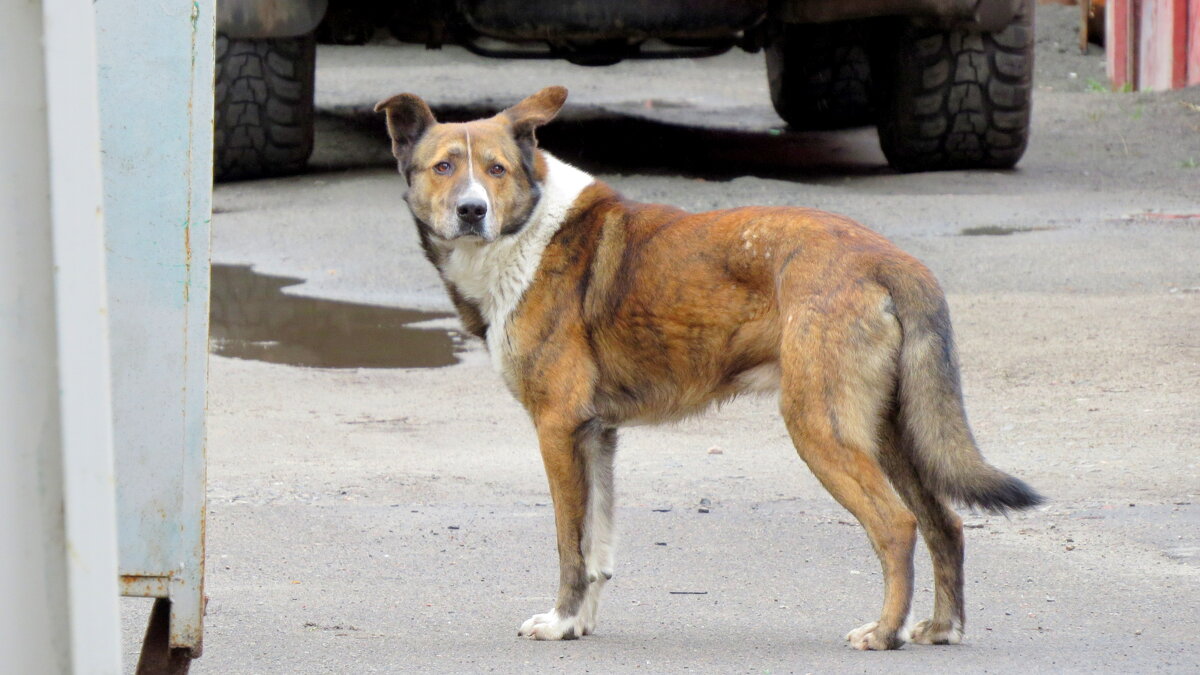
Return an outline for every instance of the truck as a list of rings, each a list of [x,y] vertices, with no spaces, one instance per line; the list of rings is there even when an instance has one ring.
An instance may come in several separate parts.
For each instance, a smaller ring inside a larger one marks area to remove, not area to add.
[[[318,38],[344,44],[362,44],[384,27],[398,39],[437,48],[452,43],[487,58],[558,58],[583,66],[605,66],[627,59],[713,57],[735,48],[764,54],[771,101],[780,118],[794,130],[829,130],[874,125],[887,162],[899,172],[1013,168],[1024,153],[1029,136],[1033,64],[1033,0],[411,0],[393,3],[364,0],[224,0],[217,4],[217,64],[215,110],[215,178],[225,180],[289,174],[303,170],[313,147],[315,45]]]

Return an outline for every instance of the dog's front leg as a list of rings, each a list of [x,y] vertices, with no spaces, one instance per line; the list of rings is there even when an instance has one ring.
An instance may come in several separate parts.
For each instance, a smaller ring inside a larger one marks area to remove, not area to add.
[[[591,632],[594,626],[598,594],[604,583],[611,575],[611,495],[612,453],[616,434],[593,421],[573,424],[541,419],[538,424],[538,436],[554,508],[560,566],[560,585],[555,607],[548,612],[531,617],[520,628],[519,635],[546,640],[574,639]]]

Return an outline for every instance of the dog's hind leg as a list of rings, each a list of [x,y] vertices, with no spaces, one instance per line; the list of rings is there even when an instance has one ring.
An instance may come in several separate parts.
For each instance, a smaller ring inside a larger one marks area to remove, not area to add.
[[[819,481],[864,527],[883,568],[884,601],[880,619],[850,632],[847,638],[855,649],[898,649],[904,642],[902,631],[910,610],[913,570],[912,559],[916,536],[916,519],[890,485],[878,460],[879,444],[878,431],[895,388],[895,361],[900,338],[898,325],[878,297],[858,290],[820,299],[823,307],[791,306],[783,312],[785,322],[781,347],[781,410],[796,448]]]
[[[784,402],[784,414],[788,416],[788,427],[801,455],[817,478],[836,500],[856,517],[866,530],[871,543],[881,563],[884,577],[884,602],[880,618],[849,633],[847,638],[855,648],[877,650],[899,648],[904,642],[901,631],[908,616],[911,601],[913,572],[912,559],[916,535],[916,518],[903,505],[887,481],[881,469],[869,451],[839,442],[836,432],[827,425],[808,417],[791,404]]]
[[[603,584],[611,575],[612,457],[615,446],[615,432],[593,420],[578,424],[542,419],[537,424],[540,445],[554,507],[560,567],[560,587],[555,605],[549,612],[531,617],[520,628],[519,635],[544,640],[574,639],[591,632],[594,627],[598,596]]]
[[[918,526],[929,550],[933,565],[935,588],[934,612],[931,618],[923,620],[914,626],[909,638],[912,642],[924,644],[957,644],[962,640],[965,617],[963,586],[964,541],[962,519],[941,498],[934,494],[921,482],[912,462],[904,450],[893,422],[885,425],[881,458],[881,462],[893,485],[904,501],[917,517]]]

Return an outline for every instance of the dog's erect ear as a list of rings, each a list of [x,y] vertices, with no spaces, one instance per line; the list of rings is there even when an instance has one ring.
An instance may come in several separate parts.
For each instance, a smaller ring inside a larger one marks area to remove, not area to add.
[[[400,165],[402,171],[407,168],[415,144],[428,128],[437,123],[428,105],[416,95],[405,93],[393,96],[376,104],[374,111],[386,113],[388,132],[392,142],[392,151]]]
[[[552,120],[562,107],[566,100],[568,92],[566,88],[559,86],[552,86],[543,89],[500,113],[510,123],[514,136],[519,141],[527,140],[534,143],[534,130]]]

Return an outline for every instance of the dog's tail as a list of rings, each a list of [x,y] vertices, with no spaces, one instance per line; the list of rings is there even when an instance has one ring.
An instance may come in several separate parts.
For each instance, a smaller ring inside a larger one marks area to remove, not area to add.
[[[902,330],[898,372],[898,431],[902,443],[920,478],[928,489],[963,505],[1000,513],[1013,509],[1026,509],[1042,503],[1043,498],[1024,482],[988,464],[978,449],[968,424],[963,403],[957,357],[945,298],[933,274],[916,260],[881,263],[878,280],[890,292]]]

